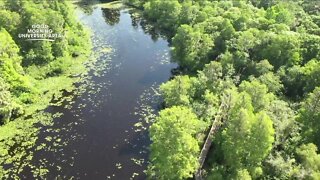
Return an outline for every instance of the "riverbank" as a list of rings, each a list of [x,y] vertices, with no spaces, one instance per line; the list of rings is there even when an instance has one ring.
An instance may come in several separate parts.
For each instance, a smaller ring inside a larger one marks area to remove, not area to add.
[[[156,112],[157,102],[153,102],[154,90],[162,83],[168,80],[171,75],[171,69],[177,66],[170,63],[170,58],[168,42],[149,29],[143,19],[132,10],[113,3],[115,8],[110,8],[110,5],[84,6],[77,4],[76,15],[83,25],[79,29],[90,28],[93,54],[88,58],[91,48],[82,48],[89,51],[82,51],[79,47],[74,49],[78,53],[70,53],[71,56],[44,65],[40,68],[35,65],[30,65],[24,69],[30,76],[34,78],[33,87],[37,89],[37,97],[30,106],[26,107],[25,115],[7,123],[0,128],[1,139],[0,144],[2,168],[0,173],[2,178],[32,179],[36,178],[47,179],[61,178],[66,179],[78,178],[93,179],[131,179],[145,179],[145,172],[147,165],[149,138],[145,128],[139,129],[138,124],[147,112],[149,107],[154,107]],[[61,73],[59,63],[66,63],[68,68],[63,68],[61,77],[55,73]],[[83,37],[82,41],[90,42]],[[77,43],[81,46],[86,43]]]
[[[58,114],[51,125],[43,128],[38,136],[37,144],[45,144],[44,148],[33,151],[32,165],[39,168],[48,170],[43,177],[51,179],[57,178],[68,179],[72,178],[89,179],[145,179],[144,171],[147,165],[149,137],[145,130],[137,131],[135,125],[144,116],[140,113],[140,107],[150,104],[154,106],[159,105],[151,101],[154,94],[152,88],[157,88],[159,84],[168,80],[171,75],[170,71],[177,65],[170,63],[168,42],[164,38],[153,39],[140,23],[144,19],[138,19],[132,16],[132,10],[127,8],[117,9],[110,9],[97,6],[90,11],[83,11],[83,7],[79,9],[78,18],[88,27],[92,30],[93,52],[102,52],[98,58],[93,71],[89,73],[90,79],[86,91],[82,94],[73,98],[71,104],[63,103],[59,106],[51,107],[47,110],[52,114]],[[30,170],[26,170],[19,174],[30,179]],[[112,47],[111,53],[105,53],[108,47]]]
[[[22,172],[26,167],[33,169],[35,174],[45,174],[47,170],[33,167],[29,164],[33,156],[31,149],[43,148],[43,146],[36,146],[37,136],[42,126],[46,126],[52,124],[53,119],[60,114],[52,114],[45,111],[50,106],[57,106],[66,101],[70,101],[72,97],[65,97],[65,94],[69,94],[76,90],[77,92],[72,94],[79,94],[83,90],[75,85],[86,80],[86,76],[92,67],[95,58],[91,55],[90,31],[82,27],[72,16],[74,16],[73,11],[74,5],[67,3],[61,3],[59,6],[70,9],[65,13],[70,15],[66,21],[69,21],[68,30],[65,34],[65,39],[69,42],[65,44],[64,54],[60,56],[54,56],[54,51],[52,62],[39,64],[31,63],[23,66],[23,73],[18,76],[27,81],[29,90],[22,92],[18,92],[12,88],[11,81],[6,80],[6,76],[2,76],[10,88],[11,100],[20,109],[18,114],[15,109],[8,113],[12,114],[7,122],[0,127],[0,163],[1,161],[0,176],[3,178],[19,178],[18,174]],[[16,41],[17,45],[21,49],[25,49],[24,44],[15,38],[14,34],[8,29],[13,38],[12,42]],[[23,62],[32,62],[20,51],[19,55]],[[25,47],[32,47],[36,50],[36,45],[41,45],[42,42],[36,42]],[[52,13],[58,16],[58,11],[49,9],[47,13]],[[32,9],[27,9],[31,14],[36,12]],[[52,45],[52,48],[56,46],[55,42],[46,45]],[[33,6],[41,6],[41,4],[36,4]],[[46,17],[46,12],[42,17]],[[77,35],[69,33],[79,33]],[[81,36],[81,40],[78,40],[79,36]],[[38,55],[44,55],[43,52]],[[12,14],[16,13],[12,10]],[[53,26],[51,23],[47,25]]]

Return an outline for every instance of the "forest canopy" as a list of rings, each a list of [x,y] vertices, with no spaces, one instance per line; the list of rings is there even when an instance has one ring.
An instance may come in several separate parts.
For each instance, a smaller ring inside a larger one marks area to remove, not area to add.
[[[70,1],[58,0],[0,0],[0,125],[0,158],[1,162],[0,175],[3,178],[11,178],[16,179],[19,173],[27,165],[23,162],[33,154],[28,154],[27,149],[32,147],[36,140],[35,136],[39,129],[35,124],[50,122],[51,117],[46,115],[41,111],[51,105],[53,100],[57,101],[65,91],[71,91],[74,87],[74,83],[80,80],[80,75],[86,71],[85,63],[88,59],[91,47],[89,34],[76,19]],[[45,25],[49,27],[52,32],[62,34],[62,38],[57,38],[51,41],[29,41],[18,36],[22,33],[27,33],[28,29],[38,25]],[[4,168],[9,165],[11,168]]]
[[[159,87],[164,101],[163,108],[155,119],[149,130],[151,142],[149,163],[147,174],[150,179],[191,179],[199,168],[204,179],[316,179],[320,179],[320,58],[320,1],[292,0],[151,0],[124,0],[129,4],[142,10],[146,19],[167,36],[171,49],[172,60],[179,65],[177,75]],[[24,162],[33,158],[25,149],[31,149],[35,145],[38,122],[47,123],[52,117],[42,111],[62,96],[63,92],[69,92],[74,89],[74,85],[86,71],[85,63],[89,56],[91,47],[88,33],[79,22],[75,19],[70,1],[62,0],[0,0],[0,157],[1,163],[0,176],[6,178],[15,178],[27,166]],[[47,24],[55,32],[64,36],[53,41],[27,41],[18,37],[35,24]],[[212,144],[203,167],[198,160],[209,130],[216,125],[216,130],[211,140]],[[46,171],[30,165],[31,172],[40,174]],[[111,25],[119,21],[117,15],[114,20],[106,19]],[[113,13],[103,10],[104,14]],[[228,107],[225,112],[222,107]]]
[[[0,100],[0,102],[5,101],[11,105],[6,105],[6,110],[1,115],[0,121],[2,124],[13,119],[9,117],[18,117],[28,112],[27,107],[31,104],[36,104],[40,97],[52,90],[56,91],[60,87],[55,87],[51,89],[41,89],[50,81],[44,81],[50,79],[58,79],[63,77],[67,77],[70,73],[70,67],[75,65],[75,57],[81,55],[88,55],[88,33],[84,31],[83,27],[74,19],[69,3],[62,1],[38,1],[34,0],[24,1],[16,0],[14,1],[6,0],[0,2],[0,69],[1,87],[8,90],[6,98],[10,97],[12,101]],[[53,41],[27,41],[18,36],[19,33],[24,33],[33,26],[43,24],[48,25],[53,32],[63,34],[64,38],[58,38]],[[81,61],[76,63],[82,64]]]
[[[141,8],[146,18],[167,35],[171,43],[173,60],[179,65],[180,74],[160,86],[160,91],[164,99],[164,108],[150,129],[152,143],[148,174],[151,179],[186,179],[192,177],[200,164],[192,160],[199,157],[206,135],[219,111],[219,106],[225,103],[230,107],[220,128],[214,135],[212,143],[202,174],[207,179],[320,179],[319,150],[320,97],[320,22],[319,1],[244,0],[234,1],[204,0],[173,0],[169,1],[155,0],[127,0],[127,3]],[[207,128],[189,129],[204,122]],[[194,162],[188,166],[181,162],[185,158]],[[194,126],[182,124],[188,118]],[[230,102],[224,101],[224,95],[231,96]],[[193,151],[185,151],[188,144]],[[166,143],[161,145],[160,138]],[[174,123],[178,117],[182,120]]]

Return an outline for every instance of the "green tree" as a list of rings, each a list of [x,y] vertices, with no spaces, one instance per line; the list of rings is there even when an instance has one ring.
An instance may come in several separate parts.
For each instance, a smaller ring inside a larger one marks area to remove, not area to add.
[[[181,11],[181,5],[178,0],[163,1],[161,0],[152,0],[144,4],[145,13],[147,17],[154,21],[159,25],[164,28],[170,30],[175,31],[179,24],[177,24],[179,21],[179,15]]]
[[[11,116],[13,107],[12,102],[13,101],[7,85],[1,77],[0,80],[0,123],[2,124],[9,121],[9,120]]]
[[[150,128],[150,135],[152,142],[150,159],[151,163],[149,166],[149,176],[162,180],[168,180],[170,179],[175,180],[190,178],[198,167],[198,157],[200,152],[200,148],[196,136],[204,129],[203,122],[199,121],[191,109],[179,106],[174,106],[161,111],[154,124]]]
[[[274,66],[275,70],[277,70],[282,66],[292,66],[301,63],[300,48],[301,43],[300,42],[299,38],[299,34],[291,32],[284,32],[280,34],[268,33],[261,37],[262,42],[260,45],[256,46],[254,50],[253,59],[259,61],[265,59],[266,59]]]
[[[266,9],[269,7],[270,7],[280,1],[278,0],[249,0],[253,5],[258,7],[262,7]]]
[[[233,66],[229,64],[224,65],[219,62],[213,61],[208,64],[206,64],[202,71],[198,71],[198,77],[197,77],[200,84],[198,85],[201,86],[197,88],[197,93],[200,92],[205,92],[207,89],[217,95],[222,93],[225,89],[229,89],[233,88],[235,83],[236,83],[237,79],[238,78],[233,75],[235,74]]]
[[[287,3],[279,3],[267,9],[266,13],[266,17],[280,24],[281,23],[285,24],[289,26],[292,26],[295,21],[295,17],[292,11],[291,12],[288,8],[287,9],[288,5]]]
[[[315,88],[320,86],[320,61],[317,61],[316,59],[312,59],[314,60],[311,60],[301,68],[301,73],[302,73],[304,77],[302,80],[303,80],[305,84],[303,88],[304,90],[304,92],[312,92]]]
[[[304,171],[305,172],[301,173],[302,177],[303,175],[306,176],[305,179],[311,179],[315,180],[320,178],[320,155],[318,154],[317,153],[318,149],[317,146],[311,143],[308,144],[304,144],[299,147],[296,152],[301,163],[303,167]]]
[[[288,103],[284,101],[280,100],[276,100],[271,102],[271,103],[267,108],[267,114],[269,115],[273,122],[274,127],[276,132],[275,134],[275,138],[274,147],[276,147],[287,150],[292,148],[290,143],[288,140],[292,137],[300,137],[296,135],[298,134],[298,125],[296,121],[296,115],[293,109],[291,109]]]
[[[316,3],[307,1],[251,0],[230,1],[198,0],[176,0],[172,1],[146,0],[145,10],[148,17],[160,27],[164,27],[172,33],[172,49],[173,61],[178,63],[186,76],[178,76],[161,87],[166,106],[182,105],[192,109],[199,119],[209,122],[216,115],[221,94],[226,91],[232,91],[231,108],[221,129],[214,137],[214,144],[207,161],[208,179],[319,179],[317,167],[311,167],[310,162],[317,164],[316,149],[308,145],[297,150],[297,146],[303,143],[314,143],[320,147],[319,107],[319,79],[320,75],[319,52],[320,18]],[[308,98],[298,107],[303,98],[308,94]],[[314,158],[306,160],[308,152]]]
[[[205,20],[207,15],[204,12],[200,11],[200,7],[196,4],[194,4],[190,1],[187,1],[182,4],[181,12],[179,15],[179,23],[181,24],[185,24],[192,25],[201,22]]]
[[[23,76],[24,71],[20,64],[21,64],[21,60],[22,58],[18,55],[19,51],[19,49],[8,32],[4,29],[0,29],[0,41],[3,43],[0,43],[0,73],[1,71],[0,77],[2,77],[11,87],[11,91],[17,95],[22,92],[31,90],[30,89],[30,83],[29,83],[27,78]]]
[[[213,45],[213,42],[209,35],[204,33],[200,28],[193,28],[188,25],[183,25],[178,28],[176,36],[172,39],[173,49],[173,60],[179,63],[180,66],[193,70],[203,66],[204,64],[208,63],[210,59],[209,59],[208,55],[212,49]]]
[[[262,84],[266,85],[269,91],[269,92],[274,93],[279,93],[284,89],[284,85],[283,85],[279,76],[274,74],[275,73],[270,72],[265,74],[264,74],[258,77],[257,80]]]
[[[259,113],[254,113],[251,98],[249,94],[243,92],[238,95],[234,94],[235,101],[233,106],[228,117],[228,121],[226,126],[221,135],[221,141],[217,144],[221,144],[221,147],[226,164],[234,174],[241,169],[247,169],[250,173],[251,176],[255,178],[262,175],[261,164],[263,160],[267,157],[270,152],[272,148],[272,144],[274,141],[274,134],[273,123],[269,116],[263,111],[257,112]]]
[[[304,62],[302,63],[306,63],[309,61],[313,59],[320,59],[320,36],[315,35],[311,34],[303,34],[301,37],[302,44],[301,48],[301,52]]]
[[[298,120],[302,123],[302,133],[304,137],[305,137],[307,142],[311,142],[317,144],[315,145],[320,146],[320,95],[320,87],[317,87],[313,92],[308,95],[307,99],[303,102],[300,112]]]
[[[266,161],[263,163],[265,163],[264,168],[264,174],[268,175],[271,179],[303,179],[303,177],[301,177],[301,169],[299,164],[297,164],[295,157],[290,156],[286,153],[282,151],[276,151],[274,154],[270,155]]]
[[[263,60],[255,64],[255,66],[256,74],[261,75],[271,72],[274,70],[274,67],[270,64],[268,60]]]
[[[174,79],[169,81],[170,82],[165,83],[160,86],[160,91],[164,98],[166,106],[169,107],[177,105],[183,105],[187,106],[191,104],[192,97],[194,96],[196,90],[194,86],[196,79],[188,76],[176,76]]]
[[[240,169],[242,170],[238,170],[235,177],[235,180],[251,180],[252,178],[249,173],[246,169]]]
[[[21,18],[19,14],[15,12],[12,12],[8,10],[2,9],[0,7],[0,28],[4,28],[11,33],[16,34],[17,27],[19,26],[21,22]]]
[[[267,108],[274,99],[275,98],[273,94],[269,93],[268,94],[268,89],[266,85],[262,84],[259,81],[255,80],[254,80],[250,82],[246,81],[244,81],[240,84],[239,88],[240,92],[245,92],[249,94],[251,98],[253,107],[255,112],[258,112]]]

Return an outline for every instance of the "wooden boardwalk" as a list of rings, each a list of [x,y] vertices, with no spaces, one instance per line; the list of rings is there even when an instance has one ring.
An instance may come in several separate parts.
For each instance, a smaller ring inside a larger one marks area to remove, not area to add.
[[[219,109],[216,115],[214,120],[213,120],[211,128],[208,134],[200,154],[199,159],[199,167],[195,174],[195,180],[202,180],[202,173],[201,175],[202,168],[207,156],[209,151],[212,144],[213,137],[220,128],[224,122],[227,118],[228,113],[230,109],[230,100],[231,96],[229,95],[225,95],[225,93],[222,97],[222,101],[220,105]]]

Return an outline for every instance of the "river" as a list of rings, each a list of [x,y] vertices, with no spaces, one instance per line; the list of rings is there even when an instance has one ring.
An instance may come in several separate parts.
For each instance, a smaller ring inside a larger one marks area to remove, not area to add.
[[[153,95],[152,89],[157,87],[163,82],[167,81],[171,75],[171,70],[177,66],[171,63],[168,41],[160,37],[156,38],[145,32],[138,20],[134,19],[126,7],[119,10],[102,9],[101,7],[97,7],[87,14],[80,9],[77,10],[78,17],[82,23],[92,31],[94,50],[100,52],[96,66],[96,70],[90,72],[89,84],[82,95],[73,97],[71,105],[65,103],[58,107],[50,107],[48,111],[53,114],[62,113],[60,117],[55,118],[52,126],[42,128],[37,144],[45,143],[48,148],[34,152],[33,163],[48,170],[46,174],[47,179],[88,179],[92,180],[107,179],[117,179],[121,180],[132,179],[146,179],[146,175],[142,172],[146,170],[148,153],[147,148],[150,142],[146,131],[136,132],[135,124],[140,121],[141,115],[136,113],[143,104],[152,104],[151,100]],[[22,176],[27,179],[31,178],[33,173],[25,169]],[[53,144],[61,141],[61,144]]]

